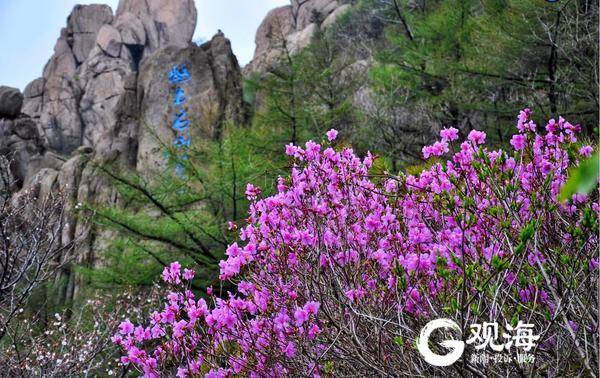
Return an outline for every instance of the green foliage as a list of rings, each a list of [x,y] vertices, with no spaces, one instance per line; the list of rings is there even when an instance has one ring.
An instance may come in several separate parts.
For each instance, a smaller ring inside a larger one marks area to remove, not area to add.
[[[394,136],[388,150],[402,160],[410,160],[415,158],[411,145],[394,149],[390,146],[401,146],[412,131],[425,140],[435,134],[440,127],[450,124],[466,132],[473,128],[487,130],[490,141],[500,144],[506,143],[509,135],[513,132],[514,114],[524,107],[535,108],[537,117],[546,119],[575,114],[578,121],[591,133],[591,127],[597,124],[598,105],[597,52],[597,4],[588,1],[551,3],[541,0],[529,1],[507,0],[443,0],[410,2],[398,0],[389,2],[370,0],[372,6],[381,5],[379,14],[397,22],[388,22],[386,35],[390,46],[377,54],[378,63],[371,71],[371,84],[387,117],[387,134]],[[421,147],[424,141],[417,137],[411,140]],[[403,131],[395,135],[388,130],[399,130]]]
[[[97,268],[79,268],[80,273],[89,278],[91,286],[95,288],[110,288],[114,286],[148,286],[152,284],[160,274],[163,268],[162,262],[168,261],[168,256],[164,251],[156,250],[150,246],[146,247],[142,244],[138,244],[129,239],[123,238],[119,238],[112,243],[107,249],[103,251],[104,267],[99,269]],[[188,263],[192,262],[188,258]]]
[[[568,180],[561,192],[561,200],[565,200],[571,198],[575,193],[588,194],[596,188],[600,174],[600,152],[597,152],[589,158],[581,162],[579,166],[571,170]]]
[[[219,260],[223,257],[226,245],[233,241],[234,233],[228,230],[228,221],[238,222],[247,215],[248,202],[245,195],[246,184],[250,182],[263,188],[263,192],[267,195],[273,192],[275,179],[287,165],[287,159],[280,148],[274,149],[272,139],[284,138],[285,130],[257,122],[253,127],[226,125],[221,133],[220,139],[199,141],[187,151],[188,159],[180,159],[175,151],[165,145],[168,169],[144,174],[131,171],[120,171],[112,165],[101,169],[118,191],[120,200],[117,206],[105,208],[94,208],[95,218],[100,227],[116,232],[110,244],[99,251],[104,266],[80,270],[90,281],[93,286],[106,288],[116,285],[147,285],[154,281],[164,266],[175,260],[184,261],[189,265],[197,267],[199,287],[206,287],[216,282]],[[184,167],[185,175],[177,176],[174,168],[178,164]]]
[[[346,55],[335,42],[335,36],[321,31],[314,36],[311,44],[303,50],[295,52],[285,50],[282,59],[270,65],[264,74],[251,77],[247,85],[247,97],[256,99],[257,110],[254,122],[255,126],[262,130],[269,130],[274,134],[268,139],[272,147],[290,142],[297,144],[312,139],[320,138],[327,130],[334,128],[346,133],[352,129],[357,118],[356,110],[352,103],[353,95],[362,83],[361,76],[354,72],[352,66],[356,60],[351,56]]]

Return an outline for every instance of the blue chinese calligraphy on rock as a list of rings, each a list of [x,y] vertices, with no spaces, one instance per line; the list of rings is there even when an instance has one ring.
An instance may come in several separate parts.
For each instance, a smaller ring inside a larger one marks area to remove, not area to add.
[[[184,147],[189,148],[190,146],[191,139],[189,135],[187,136],[177,136],[173,142],[173,145],[176,147]]]
[[[171,70],[169,73],[169,82],[172,84],[178,84],[186,82],[190,80],[191,76],[186,66],[182,64],[183,65],[175,65]]]
[[[187,114],[184,109],[181,112],[176,115],[172,126],[173,129],[178,132],[182,132],[188,129],[190,124],[189,120],[187,118]]]
[[[175,90],[173,103],[177,106],[181,106],[184,105],[187,99],[186,99],[184,90],[180,87],[177,87]]]
[[[168,75],[169,83],[176,86],[173,93],[173,104],[176,110],[171,128],[176,132],[176,136],[173,141],[173,147],[180,149],[184,149],[183,153],[180,157],[181,160],[187,160],[188,156],[185,150],[189,149],[191,142],[191,136],[189,128],[190,122],[187,118],[187,113],[185,106],[187,99],[184,90],[181,85],[191,81],[191,76],[186,66],[182,64],[173,66]],[[185,177],[185,167],[181,164],[177,162],[175,169],[175,174],[180,177]]]

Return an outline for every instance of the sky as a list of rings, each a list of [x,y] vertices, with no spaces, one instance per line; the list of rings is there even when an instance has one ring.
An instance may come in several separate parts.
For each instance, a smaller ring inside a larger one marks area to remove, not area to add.
[[[52,54],[55,43],[74,5],[98,3],[108,4],[115,12],[119,0],[0,0],[0,85],[6,85],[23,89],[28,83],[41,75],[44,66]],[[254,39],[256,30],[268,11],[276,7],[289,4],[290,0],[195,0],[198,13],[198,20],[194,40],[209,40],[220,28],[232,42],[232,48],[242,66],[251,60],[255,48]]]

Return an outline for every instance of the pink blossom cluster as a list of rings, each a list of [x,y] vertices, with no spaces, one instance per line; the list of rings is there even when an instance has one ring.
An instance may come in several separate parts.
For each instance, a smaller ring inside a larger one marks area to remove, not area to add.
[[[261,199],[261,190],[249,183],[246,194],[251,202],[247,225],[239,230],[239,241],[227,247],[227,258],[220,263],[220,280],[231,281],[238,289],[220,298],[209,293],[209,303],[187,289],[193,274],[174,263],[163,272],[163,279],[174,287],[162,310],[153,313],[146,326],[124,322],[112,340],[124,348],[123,363],[132,365],[149,378],[172,373],[180,377],[280,376],[379,373],[402,371],[407,374],[423,364],[406,364],[406,359],[417,353],[411,346],[424,322],[440,316],[509,320],[517,313],[531,321],[554,319],[559,326],[563,320],[569,329],[548,328],[546,339],[578,327],[579,332],[597,332],[597,324],[578,318],[561,296],[565,280],[577,278],[583,286],[594,284],[598,262],[596,257],[598,201],[579,194],[563,204],[556,199],[570,168],[592,152],[590,146],[575,149],[579,128],[562,119],[549,121],[545,134],[539,134],[527,108],[518,117],[518,132],[511,140],[512,152],[485,148],[486,133],[474,130],[458,145],[459,131],[451,127],[441,131],[441,140],[423,149],[424,157],[450,155],[445,163],[437,163],[415,176],[370,177],[369,170],[376,156],[359,159],[350,148],[334,149],[336,130],[327,133],[328,144],[321,145],[309,140],[303,148],[288,144],[285,152],[295,161],[289,178],[279,178],[276,195]]]

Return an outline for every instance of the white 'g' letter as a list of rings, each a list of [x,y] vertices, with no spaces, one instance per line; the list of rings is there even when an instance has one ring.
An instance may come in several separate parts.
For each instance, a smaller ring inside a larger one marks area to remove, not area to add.
[[[449,354],[443,355],[435,354],[429,347],[428,341],[431,334],[434,330],[441,328],[447,328],[460,331],[460,327],[453,321],[449,319],[435,319],[426,324],[424,328],[422,329],[417,346],[418,350],[429,364],[440,367],[449,366],[456,362],[463,354],[465,346],[463,341],[459,340],[447,340],[440,342],[440,345],[450,350]]]

